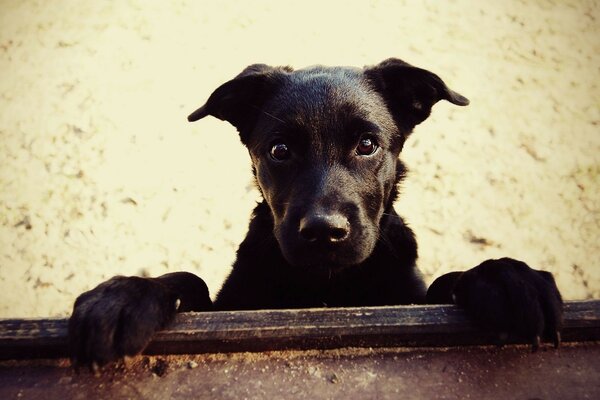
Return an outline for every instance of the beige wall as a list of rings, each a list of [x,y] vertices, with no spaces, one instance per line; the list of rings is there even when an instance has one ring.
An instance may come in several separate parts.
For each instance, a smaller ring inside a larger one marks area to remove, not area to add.
[[[189,125],[184,117],[207,98],[213,89],[252,62],[301,66],[317,64],[366,66],[394,56],[438,73],[453,88],[472,100],[466,109],[440,103],[410,139],[402,156],[412,171],[397,207],[416,232],[420,245],[420,266],[428,282],[444,272],[472,266],[486,258],[507,255],[554,272],[566,299],[600,297],[600,131],[600,79],[600,9],[597,2],[503,1],[376,1],[270,1],[113,1],[14,1],[0,1],[0,317],[67,315],[77,294],[116,274],[157,274],[186,269],[205,278],[213,295],[228,272],[237,244],[244,235],[250,210],[259,197],[252,185],[249,160],[232,127],[213,118]]]

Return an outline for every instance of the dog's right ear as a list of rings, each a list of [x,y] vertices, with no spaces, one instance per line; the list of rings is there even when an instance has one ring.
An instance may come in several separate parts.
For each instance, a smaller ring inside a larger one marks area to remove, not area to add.
[[[255,64],[249,66],[233,79],[218,87],[211,95],[205,104],[188,116],[188,121],[193,122],[210,115],[229,122],[236,127],[242,138],[245,143],[245,137],[251,130],[255,123],[258,116],[262,111],[263,104],[274,92],[280,84],[285,73],[293,71],[288,67],[273,67],[263,64]]]
[[[465,106],[469,104],[469,100],[465,97],[449,88],[440,77],[429,71],[415,67],[399,59],[390,58],[373,67],[366,68],[364,72],[366,76],[372,83],[375,89],[382,94],[397,123],[405,130],[410,132],[414,126],[424,121],[429,115],[434,104],[441,100],[445,100],[460,106]]]

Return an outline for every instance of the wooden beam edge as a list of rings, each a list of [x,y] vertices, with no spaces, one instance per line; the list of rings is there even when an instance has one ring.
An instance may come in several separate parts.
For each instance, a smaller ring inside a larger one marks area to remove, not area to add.
[[[346,347],[442,346],[493,344],[497,342],[497,336],[480,328],[462,310],[452,305],[416,305],[410,306],[241,311],[190,313],[179,314],[168,328],[157,333],[144,352],[148,354],[182,354],[299,349],[326,349]],[[68,319],[64,318],[36,319],[0,319],[0,359],[26,359],[68,357],[67,340]],[[566,301],[564,309],[564,328],[562,334],[564,341],[600,341],[600,300]],[[523,342],[516,338],[509,338],[509,343]]]

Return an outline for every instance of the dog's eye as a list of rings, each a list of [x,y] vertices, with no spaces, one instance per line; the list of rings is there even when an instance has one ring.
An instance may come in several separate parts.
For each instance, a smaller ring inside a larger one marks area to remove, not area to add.
[[[376,143],[375,139],[369,136],[363,136],[360,140],[356,148],[356,154],[363,156],[368,156],[373,154],[377,151],[378,147],[377,143]]]
[[[270,154],[271,158],[277,161],[282,161],[287,160],[290,156],[290,152],[288,146],[284,143],[276,143],[271,147]]]

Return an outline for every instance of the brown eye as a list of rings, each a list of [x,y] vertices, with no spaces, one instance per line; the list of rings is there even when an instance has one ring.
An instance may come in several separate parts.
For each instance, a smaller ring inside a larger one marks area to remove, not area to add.
[[[276,161],[282,161],[287,160],[290,156],[290,152],[286,144],[284,143],[276,143],[271,147],[270,154],[271,158],[275,160]]]
[[[356,154],[363,156],[368,156],[374,154],[377,150],[378,147],[376,141],[372,137],[366,136],[361,138],[356,148]]]

